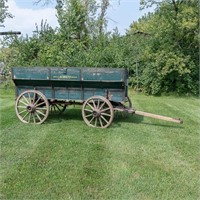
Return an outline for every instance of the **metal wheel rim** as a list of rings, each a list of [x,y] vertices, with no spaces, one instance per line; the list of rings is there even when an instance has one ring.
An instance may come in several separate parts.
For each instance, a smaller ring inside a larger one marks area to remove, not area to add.
[[[85,122],[88,126],[99,128],[106,128],[111,125],[114,115],[113,107],[109,100],[106,99],[106,98],[99,96],[94,96],[85,101],[82,108],[82,116]]]
[[[40,124],[44,122],[48,116],[49,112],[49,103],[46,97],[41,92],[34,90],[27,90],[19,95],[16,101],[15,108],[16,114],[18,118],[19,118],[21,122],[26,123],[36,124]]]

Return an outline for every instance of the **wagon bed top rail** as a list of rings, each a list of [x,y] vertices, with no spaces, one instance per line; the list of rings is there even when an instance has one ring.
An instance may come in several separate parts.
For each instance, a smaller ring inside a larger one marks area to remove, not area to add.
[[[108,82],[122,82],[126,81],[127,78],[128,80],[128,70],[124,68],[97,68],[81,67],[83,68],[77,67],[14,67],[12,68],[13,80],[21,79],[19,80],[51,80],[60,81],[58,80],[65,81],[83,81]]]

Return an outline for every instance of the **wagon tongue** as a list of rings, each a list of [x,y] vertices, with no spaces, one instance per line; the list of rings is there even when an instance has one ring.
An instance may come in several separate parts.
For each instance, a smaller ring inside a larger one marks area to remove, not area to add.
[[[178,118],[173,118],[159,115],[146,112],[134,110],[136,111],[134,112],[135,114],[147,117],[149,117],[162,120],[173,122],[181,124],[184,122],[179,118],[177,119]]]

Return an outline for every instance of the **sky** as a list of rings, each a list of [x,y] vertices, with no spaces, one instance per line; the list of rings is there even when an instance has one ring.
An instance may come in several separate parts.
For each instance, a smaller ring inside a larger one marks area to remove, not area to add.
[[[44,22],[46,20],[49,25],[54,28],[58,26],[58,24],[56,16],[56,12],[54,8],[55,6],[54,4],[44,5],[42,3],[38,4],[39,5],[34,4],[34,0],[8,0],[9,12],[13,14],[14,18],[10,19],[6,19],[4,24],[5,28],[0,28],[0,31],[21,31],[23,35],[28,34],[30,37],[36,28],[36,24],[40,25],[43,18]],[[106,30],[111,31],[117,27],[121,35],[125,34],[130,25],[134,21],[136,21],[147,12],[153,10],[146,10],[140,11],[139,8],[140,7],[139,2],[141,0],[111,0],[111,5],[107,11],[108,26]]]

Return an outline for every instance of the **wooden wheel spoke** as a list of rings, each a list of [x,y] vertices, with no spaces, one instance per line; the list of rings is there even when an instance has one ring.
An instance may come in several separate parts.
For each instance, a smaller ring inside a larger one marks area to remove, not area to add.
[[[29,92],[28,95],[29,102],[31,105],[32,102],[31,97]]]
[[[94,109],[95,108],[91,106],[89,102],[85,105],[88,105],[93,111]]]
[[[101,113],[103,113],[108,110],[110,110],[109,106],[108,108],[106,108],[102,110],[101,109]]]
[[[27,110],[23,110],[19,112],[19,116],[20,115],[25,112],[27,112]]]
[[[94,108],[96,108],[96,105],[94,99],[91,100]]]
[[[88,109],[84,109],[84,111],[92,113],[93,111]]]
[[[45,116],[45,114],[38,110],[36,110],[37,113],[43,116]]]
[[[23,102],[20,98],[19,103],[21,103],[26,106],[30,105],[24,102]],[[19,106],[18,105],[18,107],[19,107]]]
[[[47,110],[47,108],[45,107],[36,107],[36,110]]]
[[[18,108],[26,108],[28,106],[18,106]]]
[[[88,122],[91,123],[94,119],[96,117],[91,117],[93,118]]]
[[[24,120],[29,113],[28,111],[23,117],[22,119]]]
[[[103,127],[103,124],[101,118],[99,118],[100,126]]]
[[[111,117],[111,114],[106,113],[102,113],[100,114],[106,116]]]
[[[93,116],[93,114],[89,114],[85,116],[87,118]]]
[[[26,99],[25,95],[22,96],[25,101],[26,101],[27,105],[31,104],[30,103],[29,101],[28,103],[27,97]]]
[[[33,102],[32,102],[34,105],[36,98],[36,93],[34,93],[33,98]]]
[[[42,97],[40,96],[34,104],[34,106],[37,105],[37,104]]]
[[[97,106],[96,108],[99,109],[100,103],[100,99],[98,99]]]
[[[103,118],[102,114],[101,117],[108,125],[109,121],[106,120],[104,116]]]
[[[98,109],[101,110],[102,109],[106,102],[103,102],[100,108]]]
[[[34,124],[36,123],[35,114],[32,115]]]
[[[41,120],[42,122],[42,120],[38,114],[39,113],[35,112],[36,115],[40,122]]]
[[[96,128],[97,124],[97,118],[95,118],[95,123],[94,125]]]
[[[46,103],[44,101],[36,105],[34,104],[36,108]]]

